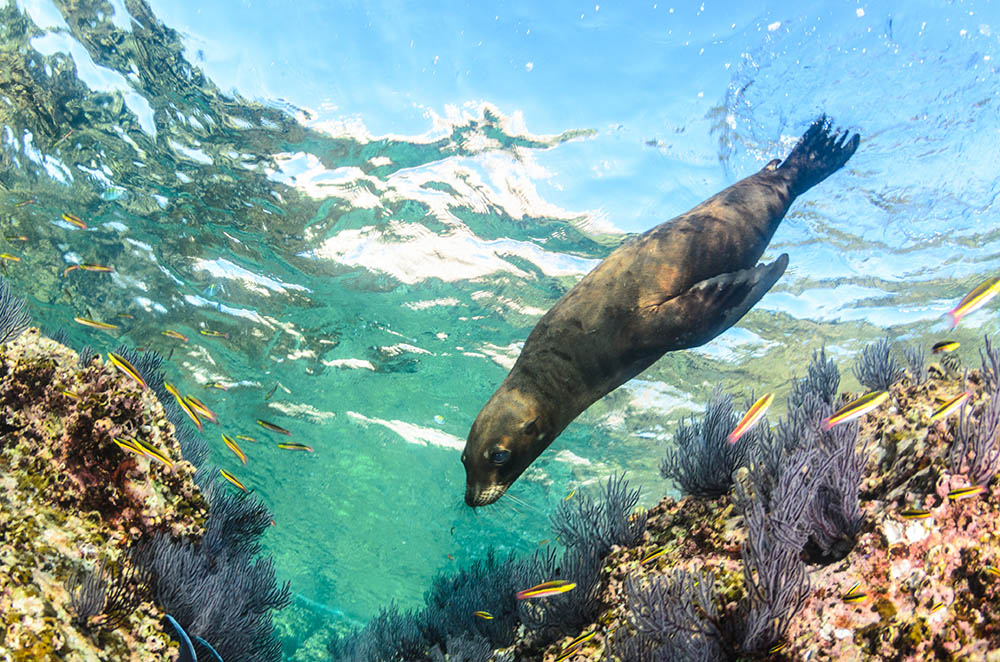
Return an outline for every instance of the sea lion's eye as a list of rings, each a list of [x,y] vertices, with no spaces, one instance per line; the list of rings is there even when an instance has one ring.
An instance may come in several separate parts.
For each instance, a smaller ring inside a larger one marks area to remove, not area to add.
[[[495,465],[502,465],[508,461],[510,457],[510,451],[506,450],[496,450],[491,453],[490,458],[490,462]]]

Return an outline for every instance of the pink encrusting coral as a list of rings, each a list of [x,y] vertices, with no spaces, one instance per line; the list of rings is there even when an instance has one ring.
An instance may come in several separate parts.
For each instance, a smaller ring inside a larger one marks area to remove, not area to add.
[[[858,437],[859,448],[867,441],[868,459],[860,494],[864,523],[845,558],[820,564],[806,553],[810,590],[774,652],[739,653],[741,659],[833,661],[872,660],[914,661],[931,660],[1000,661],[1000,569],[1000,484],[994,480],[983,493],[959,500],[949,498],[950,491],[970,485],[965,475],[954,473],[949,457],[958,416],[931,422],[930,415],[944,402],[968,388],[973,391],[968,410],[978,417],[990,393],[980,372],[971,372],[967,384],[932,365],[930,381],[915,385],[907,378],[891,388],[889,404],[863,421]],[[738,605],[746,596],[741,550],[746,538],[746,522],[729,495],[714,500],[665,498],[648,512],[648,529],[641,547],[614,549],[605,561],[601,589],[602,613],[581,633],[596,629],[597,634],[565,659],[570,660],[625,660],[614,643],[629,635],[635,624],[629,617],[628,579],[635,587],[666,578],[676,570],[712,572],[718,623],[738,621]],[[568,636],[529,658],[552,662],[572,639]],[[667,551],[649,562],[639,561],[661,547]],[[609,639],[614,653],[606,658]],[[747,478],[743,468],[736,480]]]
[[[32,330],[0,348],[0,619],[5,627],[0,644],[0,658],[14,660],[74,659],[85,660],[173,660],[178,649],[161,627],[162,612],[149,601],[127,611],[123,627],[102,627],[105,617],[80,618],[70,603],[74,577],[103,563],[112,569],[107,580],[112,584],[130,562],[128,550],[159,530],[194,540],[200,539],[208,507],[193,480],[195,468],[183,459],[172,427],[155,395],[97,358],[81,368],[76,353]],[[170,459],[172,466],[122,448],[113,441],[115,437],[141,440]]]

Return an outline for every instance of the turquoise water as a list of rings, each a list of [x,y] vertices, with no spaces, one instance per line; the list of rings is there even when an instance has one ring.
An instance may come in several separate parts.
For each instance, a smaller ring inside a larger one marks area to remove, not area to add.
[[[222,426],[205,426],[213,462],[235,473],[273,509],[276,524],[264,542],[304,607],[321,619],[363,621],[390,601],[417,608],[433,574],[482,557],[490,547],[527,553],[549,536],[547,515],[570,491],[595,485],[625,467],[650,504],[673,489],[656,472],[675,420],[699,408],[717,382],[739,398],[763,389],[783,391],[822,344],[848,374],[853,355],[873,337],[925,343],[946,333],[941,314],[998,265],[996,153],[1000,131],[997,73],[1000,12],[988,3],[783,3],[764,13],[718,5],[553,6],[545,11],[521,3],[488,10],[390,3],[324,8],[322,4],[36,3],[0,7],[3,251],[22,258],[5,264],[8,277],[44,329],[67,328],[71,345],[110,349],[124,341],[169,355],[167,378],[217,411]],[[474,513],[463,505],[464,474],[458,457],[471,421],[506,373],[534,322],[574,282],[627,236],[675,215],[785,152],[821,111],[865,137],[849,166],[797,201],[764,258],[788,251],[792,263],[782,280],[740,324],[703,348],[670,356],[584,413],[512,489],[511,498]],[[280,451],[257,418],[280,424],[315,453]],[[968,319],[954,337],[967,341],[998,328],[988,309]],[[223,445],[219,433],[252,435],[245,468]],[[119,324],[113,333],[74,325],[74,315]],[[114,265],[115,274],[63,270],[80,262]],[[60,220],[64,212],[84,219],[86,231]],[[160,335],[167,328],[188,336],[187,343]]]

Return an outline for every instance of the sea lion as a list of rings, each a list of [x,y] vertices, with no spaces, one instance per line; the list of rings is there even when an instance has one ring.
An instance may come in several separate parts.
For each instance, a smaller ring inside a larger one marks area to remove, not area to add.
[[[843,166],[855,151],[861,138],[844,131],[831,132],[831,122],[823,115],[811,125],[784,161],[776,160],[681,215],[623,243],[554,304],[531,331],[513,368],[479,413],[472,426],[461,458],[467,472],[466,503],[475,508],[493,503],[580,413],[600,398],[646,369],[666,352],[703,345],[737,322],[773,285],[787,268],[788,256],[783,254],[770,264],[757,265],[772,236],[795,198]]]

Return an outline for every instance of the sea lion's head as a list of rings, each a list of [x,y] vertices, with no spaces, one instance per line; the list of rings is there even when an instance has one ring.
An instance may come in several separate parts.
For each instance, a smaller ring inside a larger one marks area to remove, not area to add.
[[[465,502],[472,507],[486,506],[498,500],[506,490],[545,449],[552,440],[546,420],[536,399],[517,389],[501,387],[484,406],[472,425],[462,457],[467,475]]]

